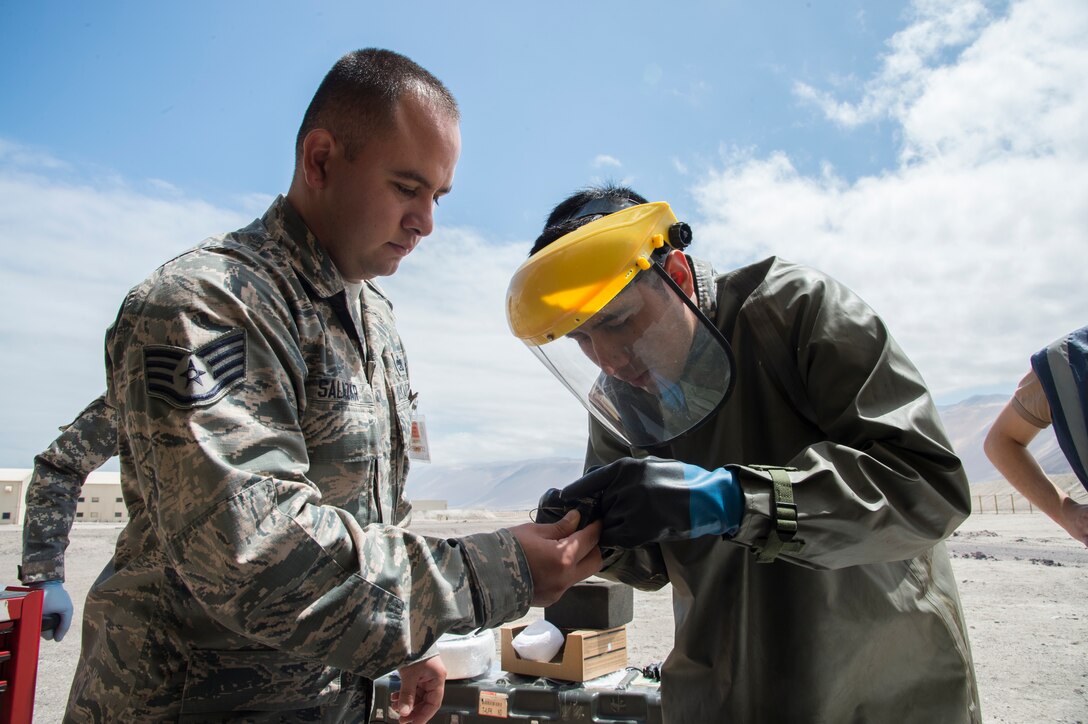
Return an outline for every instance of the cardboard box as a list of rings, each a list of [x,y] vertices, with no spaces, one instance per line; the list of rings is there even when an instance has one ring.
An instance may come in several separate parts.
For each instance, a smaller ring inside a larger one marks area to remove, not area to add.
[[[565,635],[564,645],[550,662],[533,661],[521,658],[513,647],[512,640],[527,624],[503,626],[500,630],[501,638],[501,665],[503,670],[508,672],[561,680],[581,682],[611,673],[627,666],[626,627],[622,626],[610,629],[585,629],[562,631]]]

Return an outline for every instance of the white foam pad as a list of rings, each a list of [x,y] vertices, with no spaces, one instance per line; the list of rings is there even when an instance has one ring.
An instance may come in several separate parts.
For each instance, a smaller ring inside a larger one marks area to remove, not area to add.
[[[487,673],[490,669],[495,650],[495,639],[491,629],[483,629],[471,635],[443,634],[435,643],[447,671],[448,680],[473,678]]]
[[[564,644],[564,636],[556,626],[545,620],[541,619],[530,624],[511,640],[511,644],[520,657],[528,660],[546,662],[551,660]]]

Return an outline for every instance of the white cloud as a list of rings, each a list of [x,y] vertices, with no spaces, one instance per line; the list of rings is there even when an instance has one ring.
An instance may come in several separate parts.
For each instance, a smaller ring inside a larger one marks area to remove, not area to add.
[[[1013,4],[1007,17],[992,23],[953,67],[936,69],[928,75],[925,93],[899,115],[905,132],[904,161],[941,158],[960,165],[978,164],[1011,156],[1034,157],[1084,158],[1088,144],[1088,130],[1085,123],[1085,80],[1088,76],[1088,49],[1083,36],[1088,27],[1088,4],[1074,0],[1037,0]]]
[[[420,245],[393,276],[379,281],[395,302],[399,330],[406,346],[414,385],[420,392],[420,411],[426,415],[435,462],[446,463],[559,456],[580,457],[584,450],[586,413],[552,375],[510,334],[505,315],[505,296],[509,279],[527,255],[531,241],[489,246],[479,236],[463,230],[440,229]]]
[[[880,72],[863,86],[863,99],[856,103],[838,100],[832,93],[824,92],[802,82],[795,83],[794,91],[802,100],[815,104],[830,119],[844,126],[852,127],[887,116],[900,114],[904,106],[925,93],[928,80],[937,69],[934,64],[943,54],[971,42],[989,18],[989,13],[984,3],[977,0],[916,0],[913,6],[915,18],[909,27],[893,36],[888,42],[889,51],[883,57]]]
[[[594,168],[611,167],[619,168],[623,165],[619,160],[612,156],[605,154],[599,154],[594,159],[592,164]]]
[[[197,243],[212,232],[234,228],[253,219],[252,210],[227,210],[168,191],[163,198],[160,184],[148,182],[146,191],[136,191],[114,178],[78,179],[69,164],[5,140],[0,145],[0,227],[4,263],[0,268],[0,301],[6,313],[0,318],[0,369],[7,383],[0,392],[0,407],[20,414],[3,416],[0,455],[6,465],[30,467],[32,457],[55,437],[57,426],[67,422],[104,388],[103,338],[126,291],[173,254]]]
[[[27,166],[54,171],[69,169],[69,165],[46,152],[35,149],[0,138],[0,162],[5,166]]]
[[[694,189],[703,217],[696,230],[707,256],[731,266],[774,253],[824,269],[856,290],[881,313],[940,398],[951,399],[971,389],[1011,387],[1026,368],[1028,355],[1051,339],[1088,322],[1083,266],[1088,248],[1088,95],[1083,79],[1088,76],[1088,5],[1056,0],[1033,0],[1011,4],[1007,15],[975,27],[984,14],[978,4],[919,3],[918,22],[892,39],[893,53],[858,105],[828,103],[831,118],[864,121],[885,112],[902,126],[901,165],[880,175],[846,182],[827,164],[819,175],[803,176],[782,152],[761,157],[734,151]],[[958,57],[940,65],[938,50],[968,37],[974,38]]]

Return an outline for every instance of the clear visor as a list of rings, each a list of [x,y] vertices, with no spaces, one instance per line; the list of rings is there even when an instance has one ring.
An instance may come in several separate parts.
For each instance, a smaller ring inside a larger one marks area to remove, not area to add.
[[[733,361],[728,345],[712,325],[668,278],[659,265],[653,264],[649,273],[642,273],[597,313],[564,337],[530,349],[607,429],[631,447],[645,448],[664,444],[696,428],[720,407],[730,393],[733,377]]]

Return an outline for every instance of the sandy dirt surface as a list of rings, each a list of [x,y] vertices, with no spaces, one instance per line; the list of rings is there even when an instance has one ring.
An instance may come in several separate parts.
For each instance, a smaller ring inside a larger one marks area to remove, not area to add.
[[[967,618],[979,685],[984,721],[996,724],[1061,723],[1088,722],[1088,611],[1088,551],[1041,514],[995,515],[972,515],[948,542]],[[672,640],[670,593],[667,589],[653,593],[635,592],[635,620],[628,626],[629,664],[640,667],[665,659]],[[79,651],[78,626],[61,644],[43,641],[39,661],[35,722],[60,722]],[[112,552],[119,526],[89,523],[76,525],[68,553],[68,589],[76,601],[76,616],[80,616],[83,598]],[[442,516],[432,513],[418,517],[412,528],[428,534],[447,537],[489,530],[526,521],[525,514],[487,514],[451,511]],[[13,585],[21,547],[21,529],[4,526],[0,531],[0,559]],[[534,608],[524,621],[540,618],[543,611]]]

